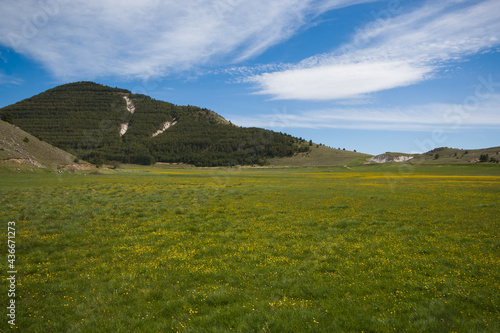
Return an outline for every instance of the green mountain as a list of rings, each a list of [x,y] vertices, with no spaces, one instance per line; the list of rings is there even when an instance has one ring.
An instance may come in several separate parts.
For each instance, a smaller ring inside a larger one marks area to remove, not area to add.
[[[36,138],[17,127],[4,121],[0,121],[0,163],[4,165],[14,165],[47,168],[55,168],[61,165],[65,165],[72,164],[76,157],[68,153]]]
[[[134,94],[127,90],[109,87],[91,82],[77,82],[60,86],[1,109],[0,114],[13,121],[16,126],[44,141],[69,152],[81,159],[98,164],[113,160],[126,163],[151,164],[155,162],[186,163],[198,166],[216,166],[266,164],[268,159],[290,156],[310,150],[309,144],[303,140],[284,134],[258,128],[243,128],[234,125],[213,111],[193,106],[180,106],[156,100],[144,95]]]

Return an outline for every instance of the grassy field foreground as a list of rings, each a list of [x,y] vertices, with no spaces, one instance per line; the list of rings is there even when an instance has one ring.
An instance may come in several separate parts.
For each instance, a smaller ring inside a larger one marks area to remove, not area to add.
[[[496,166],[426,167],[405,170],[395,167],[369,165],[357,168],[265,169],[124,169],[108,175],[84,175],[1,171],[0,183],[2,232],[0,262],[2,284],[0,289],[3,312],[0,331],[7,331],[7,228],[8,221],[16,221],[16,266],[18,271],[16,293],[16,326],[22,332],[347,332],[500,332],[500,169]]]

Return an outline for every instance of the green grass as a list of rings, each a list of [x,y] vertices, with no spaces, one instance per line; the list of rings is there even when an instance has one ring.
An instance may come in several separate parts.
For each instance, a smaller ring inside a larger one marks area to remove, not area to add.
[[[343,167],[280,169],[226,169],[134,168],[130,166],[106,175],[56,174],[47,171],[21,173],[0,169],[0,214],[5,233],[0,243],[1,299],[7,307],[7,272],[6,237],[7,221],[16,221],[16,232],[18,281],[16,301],[18,330],[24,332],[297,332],[500,332],[500,168],[494,165],[448,166],[420,166],[409,170],[393,165],[365,165],[348,169]],[[0,330],[7,331],[7,320],[4,314]]]

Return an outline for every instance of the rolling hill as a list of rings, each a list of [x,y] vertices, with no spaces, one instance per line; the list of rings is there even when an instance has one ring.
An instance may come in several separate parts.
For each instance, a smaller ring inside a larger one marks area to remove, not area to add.
[[[461,149],[445,147],[437,148],[419,156],[420,160],[422,160],[427,164],[459,164],[470,163],[489,162],[498,163],[500,160],[500,146],[495,147],[478,149]]]
[[[482,163],[498,163],[500,160],[500,146],[496,147],[479,149],[463,149],[444,147],[436,148],[423,154],[407,154],[390,152],[372,157],[368,161],[372,163],[379,163],[404,162],[412,164],[459,164]]]
[[[0,161],[2,164],[46,168],[55,168],[61,165],[65,165],[72,164],[76,157],[45,142],[41,141],[37,138],[13,125],[0,120]]]
[[[156,100],[144,95],[134,94],[127,90],[105,86],[91,82],[77,82],[60,86],[1,109],[0,114],[9,115],[16,126],[44,141],[69,152],[79,158],[98,164],[113,160],[126,163],[151,164],[155,162],[180,163],[192,164],[198,166],[216,166],[266,164],[268,159],[290,156],[310,150],[307,141],[284,134],[258,128],[243,128],[234,125],[213,111],[193,106],[180,106]]]
[[[268,164],[271,166],[280,167],[305,167],[322,166],[345,165],[362,164],[373,155],[370,155],[346,150],[336,149],[322,145],[317,145],[315,144],[311,146],[309,151],[296,154],[294,156],[273,158],[268,160]]]

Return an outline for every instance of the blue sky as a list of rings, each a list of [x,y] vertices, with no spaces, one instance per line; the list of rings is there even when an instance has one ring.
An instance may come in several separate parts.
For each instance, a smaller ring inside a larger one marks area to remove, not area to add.
[[[3,2],[0,23],[0,108],[64,83],[88,80],[145,94],[157,99],[183,105],[188,104],[212,109],[237,125],[262,127],[290,134],[330,146],[374,154],[390,151],[421,152],[444,146],[459,148],[480,148],[500,146],[500,0],[471,1],[451,0],[434,1],[312,0],[144,0],[140,1],[27,0]]]

